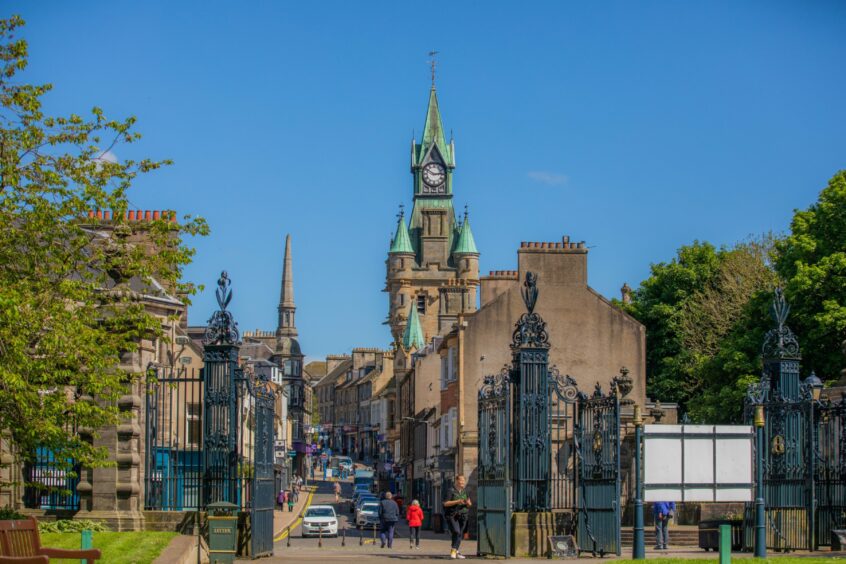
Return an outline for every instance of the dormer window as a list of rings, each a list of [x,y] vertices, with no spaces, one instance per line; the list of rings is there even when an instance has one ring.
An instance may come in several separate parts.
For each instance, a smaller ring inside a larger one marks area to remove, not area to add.
[[[422,314],[426,314],[426,294],[422,294],[417,296],[417,309],[418,313]]]

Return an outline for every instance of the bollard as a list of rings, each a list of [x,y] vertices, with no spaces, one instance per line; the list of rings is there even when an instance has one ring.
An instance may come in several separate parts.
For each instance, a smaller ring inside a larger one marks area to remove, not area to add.
[[[84,550],[93,548],[93,531],[85,529],[81,531],[81,544],[80,548]],[[86,559],[82,560],[82,564],[92,564]]]
[[[323,544],[322,543],[322,526],[318,528],[319,532],[319,538],[318,547],[321,548],[322,548]]]
[[[376,528],[374,525],[373,530],[373,542],[374,548],[376,545]]]
[[[345,542],[346,534],[346,528],[345,526],[342,530],[342,539],[341,546],[344,547],[346,546]]]
[[[731,560],[731,549],[732,539],[731,524],[721,524],[719,527],[719,564],[730,564]]]
[[[363,529],[359,529],[359,546],[363,546]]]
[[[290,525],[289,525],[286,530],[287,530],[286,541],[286,547],[290,547],[290,536],[291,538],[290,531]]]

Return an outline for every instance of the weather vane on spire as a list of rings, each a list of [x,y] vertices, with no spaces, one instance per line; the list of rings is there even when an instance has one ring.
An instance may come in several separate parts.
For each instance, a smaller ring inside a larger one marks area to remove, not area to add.
[[[435,84],[436,64],[437,66],[436,56],[439,52],[437,50],[433,50],[428,53],[431,58],[430,62],[431,68],[431,73],[432,87],[434,88]]]

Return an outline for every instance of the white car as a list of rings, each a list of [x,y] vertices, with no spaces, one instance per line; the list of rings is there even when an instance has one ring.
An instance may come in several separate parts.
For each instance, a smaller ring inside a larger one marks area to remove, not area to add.
[[[336,537],[338,534],[338,520],[334,508],[328,505],[317,505],[307,508],[303,516],[301,527],[303,537],[320,535]]]
[[[356,527],[359,528],[378,527],[379,523],[379,504],[376,500],[364,502],[356,514]]]

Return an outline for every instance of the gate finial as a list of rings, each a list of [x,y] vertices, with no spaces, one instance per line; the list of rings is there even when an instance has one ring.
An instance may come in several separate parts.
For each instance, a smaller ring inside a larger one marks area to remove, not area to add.
[[[527,272],[523,286],[522,295],[529,314],[532,314],[535,307],[538,295],[537,282],[537,275],[532,272]]]

